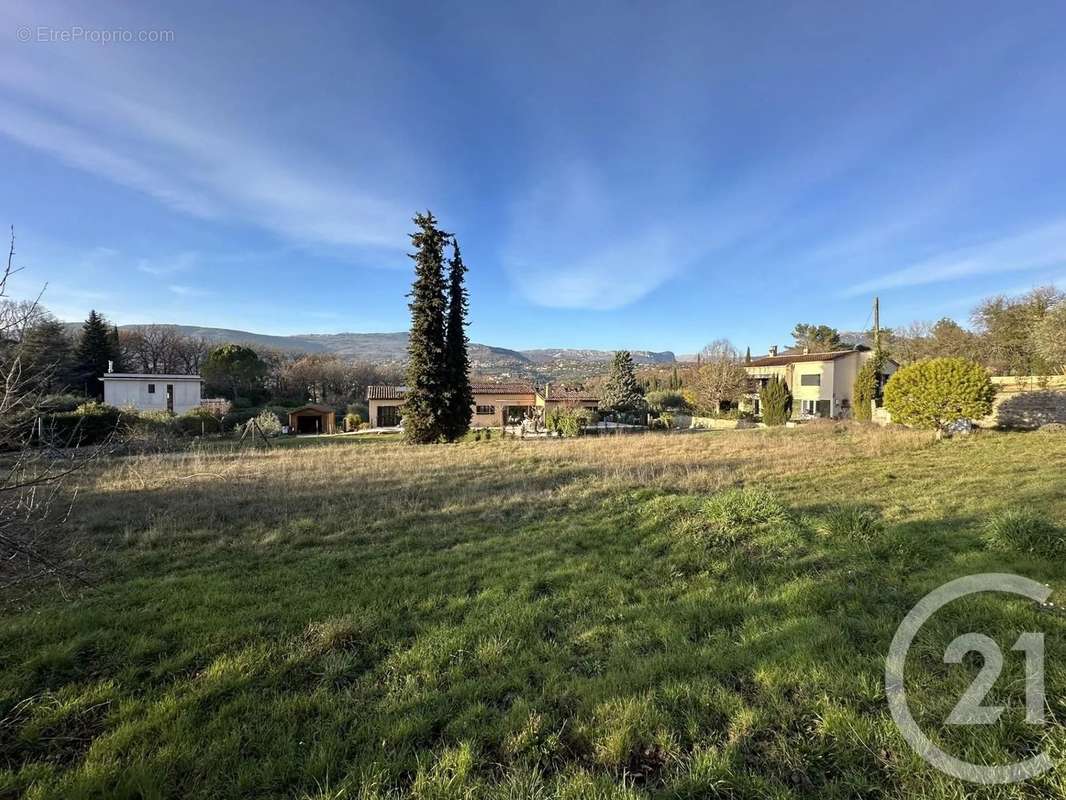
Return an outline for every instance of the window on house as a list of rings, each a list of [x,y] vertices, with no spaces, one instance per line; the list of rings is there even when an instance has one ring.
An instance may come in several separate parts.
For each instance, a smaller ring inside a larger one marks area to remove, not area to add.
[[[476,415],[495,415],[496,410],[494,405],[476,405]]]
[[[800,382],[802,386],[821,386],[821,374],[804,374],[800,376]]]
[[[149,383],[147,389],[147,390],[149,394],[154,394],[155,392],[155,384],[151,383]]]

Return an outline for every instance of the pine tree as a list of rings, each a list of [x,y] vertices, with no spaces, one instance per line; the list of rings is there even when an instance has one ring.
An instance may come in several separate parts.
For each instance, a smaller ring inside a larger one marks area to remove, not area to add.
[[[630,351],[619,351],[615,353],[611,374],[604,384],[600,407],[605,410],[626,413],[644,411],[645,401],[636,376],[634,363]]]
[[[746,349],[745,359],[745,363],[750,365],[752,361],[751,354],[750,345]]]
[[[446,329],[445,352],[448,377],[448,410],[444,437],[452,442],[464,436],[469,430],[472,406],[474,399],[469,379],[468,338],[465,331],[467,322],[468,300],[464,277],[467,270],[462,259],[457,239],[452,237],[453,255],[449,262],[448,313]]]
[[[77,361],[83,386],[87,394],[99,398],[103,397],[103,385],[99,378],[108,371],[108,361],[113,361],[117,355],[113,348],[112,335],[106,320],[93,309],[82,327],[81,337],[77,349]]]
[[[437,221],[429,211],[416,215],[413,220],[419,231],[409,235],[416,253],[408,254],[415,261],[415,276],[409,303],[412,318],[408,346],[408,364],[406,374],[406,392],[403,413],[404,434],[407,441],[413,443],[430,443],[439,441],[447,435],[446,424],[449,408],[449,379],[446,357],[446,302],[443,269],[443,251],[448,235],[437,228]]]

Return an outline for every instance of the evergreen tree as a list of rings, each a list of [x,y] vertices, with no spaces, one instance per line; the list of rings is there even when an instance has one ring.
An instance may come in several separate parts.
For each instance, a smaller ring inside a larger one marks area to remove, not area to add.
[[[872,404],[876,397],[878,389],[878,368],[874,358],[870,358],[859,370],[854,381],[853,392],[854,401],[853,414],[854,418],[859,421],[870,421],[872,417]]]
[[[794,327],[793,335],[796,349],[808,349],[812,352],[824,352],[848,349],[847,345],[843,343],[837,330],[827,325],[820,325],[805,323],[799,323]]]
[[[645,407],[643,393],[636,377],[633,359],[629,351],[617,351],[614,357],[611,373],[604,384],[600,406],[602,410],[630,413],[643,411]]]
[[[411,326],[408,345],[408,364],[406,374],[406,391],[403,413],[404,434],[407,441],[413,443],[431,443],[446,438],[449,415],[449,377],[446,355],[446,303],[443,269],[443,251],[448,235],[440,230],[432,213],[416,214],[413,220],[418,230],[409,236],[416,253],[408,254],[415,261],[415,278],[410,295]]]
[[[448,313],[446,329],[445,351],[448,380],[448,410],[445,428],[445,438],[454,441],[464,436],[469,430],[472,406],[474,399],[469,379],[468,338],[465,331],[467,322],[468,300],[464,276],[467,270],[462,259],[457,239],[452,237],[453,255],[449,262]]]
[[[270,368],[252,348],[235,344],[226,344],[218,347],[210,352],[203,366],[203,376],[210,390],[228,394],[230,399],[235,403],[241,398],[255,401],[263,396],[263,382]]]
[[[776,376],[772,376],[764,387],[759,392],[762,419],[769,426],[777,426],[785,424],[790,416],[791,404],[791,397],[786,383]]]
[[[81,382],[71,340],[63,324],[52,318],[45,318],[28,328],[23,337],[19,353],[21,364],[22,378],[36,390],[46,394],[60,393],[71,387],[78,387]]]
[[[751,354],[750,345],[746,349],[745,359],[745,363],[750,365],[752,361]]]
[[[77,362],[83,387],[88,395],[99,398],[103,397],[103,385],[99,378],[107,372],[109,362],[118,358],[113,343],[111,331],[105,319],[92,309],[82,328],[81,336],[77,350]]]

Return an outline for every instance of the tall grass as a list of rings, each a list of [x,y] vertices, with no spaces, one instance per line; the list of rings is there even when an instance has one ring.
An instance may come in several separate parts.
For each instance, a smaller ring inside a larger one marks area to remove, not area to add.
[[[896,731],[883,701],[883,658],[896,624],[916,600],[943,581],[977,571],[1016,571],[1060,587],[1066,584],[1064,563],[1015,546],[1004,553],[981,546],[984,519],[1013,503],[1037,508],[1049,521],[1066,515],[1055,477],[1066,469],[1066,448],[1054,437],[1008,434],[937,443],[927,434],[841,425],[812,429],[531,441],[499,440],[421,447],[347,437],[334,443],[229,452],[216,448],[112,460],[83,475],[73,518],[98,586],[73,597],[43,596],[0,617],[0,797],[562,798],[769,797],[1052,797],[1066,793],[1062,775],[985,794],[961,786],[919,761]],[[914,651],[914,714],[956,752],[981,752],[999,759],[1063,739],[1062,725],[1035,732],[1020,723],[970,734],[936,727],[973,676],[944,668],[942,644],[974,626],[1010,647],[1009,634],[1046,625],[1049,665],[1062,658],[1066,620],[1018,603],[961,606],[931,627]],[[997,703],[1023,699],[1024,679],[1011,661]],[[1066,675],[1050,670],[1047,691],[1052,703],[1065,694]]]

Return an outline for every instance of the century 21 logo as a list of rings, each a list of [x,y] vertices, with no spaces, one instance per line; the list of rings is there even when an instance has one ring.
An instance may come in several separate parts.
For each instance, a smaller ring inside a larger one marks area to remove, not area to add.
[[[887,697],[892,715],[901,732],[914,749],[928,762],[942,771],[957,778],[983,784],[998,784],[1018,782],[1034,777],[1051,768],[1053,762],[1045,752],[1012,764],[1002,765],[976,765],[953,757],[934,744],[919,728],[908,709],[903,682],[904,669],[907,653],[915,636],[928,619],[945,605],[959,598],[982,592],[1004,592],[1023,596],[1044,604],[1052,590],[1043,584],[1017,575],[988,573],[961,578],[946,583],[920,600],[902,621],[892,641],[887,659],[885,676]],[[947,647],[944,654],[944,663],[960,664],[967,653],[976,651],[985,659],[981,670],[945,720],[949,725],[989,725],[997,722],[1005,709],[1001,706],[981,705],[1001,673],[1004,661],[1003,653],[995,641],[983,634],[967,633],[956,638]],[[1020,635],[1011,649],[1025,653],[1026,679],[1026,721],[1033,724],[1045,724],[1044,659],[1044,636],[1038,632],[1027,632]]]

